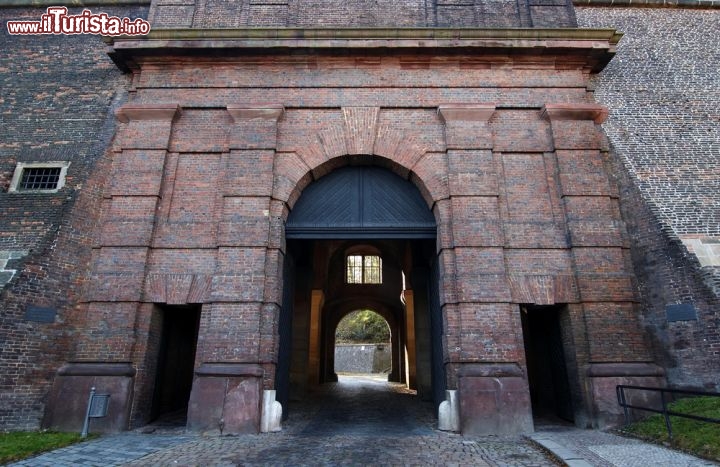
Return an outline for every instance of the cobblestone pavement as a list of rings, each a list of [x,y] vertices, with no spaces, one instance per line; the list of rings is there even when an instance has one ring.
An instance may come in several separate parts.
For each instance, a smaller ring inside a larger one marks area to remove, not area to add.
[[[221,466],[394,465],[557,466],[540,448],[522,438],[470,438],[455,434],[438,431],[431,403],[420,402],[401,385],[391,384],[374,377],[341,379],[340,383],[325,386],[319,391],[308,395],[301,401],[290,404],[289,419],[283,423],[283,429],[280,433],[237,436],[205,436],[184,434],[182,430],[159,427],[149,434],[138,432],[104,438],[75,446],[72,453],[62,449],[17,465],[21,466],[64,465],[108,466],[113,465],[156,466]],[[157,441],[153,451],[142,450]],[[103,451],[108,444],[114,448],[112,453]]]
[[[14,465],[19,466],[103,466],[120,465],[143,466],[307,466],[354,465],[539,466],[561,465],[614,467],[652,466],[710,466],[715,464],[660,447],[608,433],[553,424],[538,425],[532,441],[525,438],[471,437],[438,431],[431,403],[421,402],[401,385],[388,383],[377,377],[341,378],[340,383],[329,385],[290,404],[290,416],[279,433],[236,436],[186,434],[182,428],[157,424],[134,432],[106,437],[55,451]]]
[[[438,431],[431,403],[420,402],[401,385],[387,383],[376,377],[342,378],[339,383],[324,386],[319,390],[290,405],[289,417],[280,433],[230,437],[206,437],[149,455],[129,465],[299,466],[310,465],[412,465],[547,466],[556,464],[540,450],[523,439],[467,438],[460,435]]]

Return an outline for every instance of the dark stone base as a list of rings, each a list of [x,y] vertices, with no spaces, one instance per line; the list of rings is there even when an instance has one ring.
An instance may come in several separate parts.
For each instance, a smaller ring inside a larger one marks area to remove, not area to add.
[[[624,423],[623,409],[618,403],[616,389],[616,385],[630,385],[652,387],[665,387],[664,370],[656,365],[648,363],[603,363],[590,365],[587,372],[589,397],[592,405],[592,410],[595,428],[603,429],[620,425]],[[643,406],[660,407],[660,394],[644,391],[626,392],[626,401],[633,405]],[[646,415],[650,412],[638,412],[632,411],[631,415]]]
[[[50,392],[42,424],[43,428],[59,431],[74,432],[81,432],[85,417],[91,388],[95,386],[97,394],[110,394],[107,417],[90,419],[89,432],[94,433],[113,433],[128,429],[133,393],[133,386],[135,371],[131,363],[68,363],[59,369]]]
[[[533,432],[533,427],[531,405],[528,386],[519,367],[514,364],[474,364],[461,366],[458,376],[458,391],[460,407],[460,428],[462,433],[468,435],[514,435]]]
[[[197,371],[189,402],[187,428],[194,431],[215,432],[222,434],[252,434],[259,433],[261,415],[263,370],[261,366],[252,364],[203,364]]]

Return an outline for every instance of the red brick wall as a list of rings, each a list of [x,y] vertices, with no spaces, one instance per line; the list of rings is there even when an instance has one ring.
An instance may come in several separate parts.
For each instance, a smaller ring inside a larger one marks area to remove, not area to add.
[[[631,255],[641,301],[642,326],[646,328],[653,344],[653,357],[667,370],[669,385],[716,390],[720,388],[720,267],[712,258],[705,258],[688,248],[691,239],[701,239],[709,245],[720,242],[720,191],[717,186],[720,169],[720,134],[717,130],[720,102],[713,76],[717,75],[718,50],[709,50],[705,45],[720,33],[720,11],[716,8],[621,8],[577,7],[578,19],[583,27],[614,27],[624,33],[616,56],[606,69],[592,78],[595,99],[611,108],[611,115],[603,127],[612,146],[608,158],[621,187],[621,207],[628,226]],[[672,322],[667,319],[667,306],[681,303],[691,305],[696,311],[696,319]]]
[[[374,0],[293,0],[269,2],[250,0],[233,1],[213,0],[197,6],[192,2],[171,2],[160,0],[153,3],[150,20],[154,27],[162,28],[181,27],[206,28],[271,27],[313,27],[326,28],[349,27],[473,27],[496,28],[523,27],[573,27],[577,25],[571,2],[504,1],[490,0]]]
[[[0,55],[0,85],[4,92],[0,104],[3,121],[0,137],[0,250],[19,253],[7,266],[18,271],[9,284],[0,283],[0,409],[0,427],[29,429],[38,427],[48,390],[58,367],[70,358],[76,341],[76,323],[81,323],[85,307],[81,302],[93,244],[98,231],[98,213],[111,162],[107,151],[115,131],[114,110],[126,100],[131,78],[123,75],[106,55],[100,40],[94,36],[10,36],[3,25]],[[65,188],[54,194],[8,193],[7,189],[17,162],[43,162],[47,161],[70,161]],[[17,19],[39,20],[44,8],[0,8],[0,22]],[[40,323],[24,318],[28,306],[46,307],[56,311],[54,323]],[[147,7],[109,8],[104,10],[113,15],[138,17],[146,15]]]
[[[100,355],[111,361],[131,359],[140,365],[145,357],[132,351],[132,332],[149,335],[149,321],[133,319],[142,301],[182,303],[192,299],[203,304],[197,362],[259,363],[267,366],[265,385],[272,387],[284,246],[278,226],[308,183],[356,157],[387,167],[415,182],[438,219],[447,358],[450,369],[466,363],[524,362],[518,303],[577,303],[572,320],[579,347],[572,349],[580,367],[595,361],[646,361],[649,357],[637,319],[623,223],[601,151],[604,142],[595,123],[587,119],[585,77],[576,70],[557,70],[552,66],[513,75],[513,87],[507,87],[509,69],[462,69],[463,57],[443,61],[443,67],[405,67],[411,57],[402,55],[374,62],[360,57],[296,57],[289,63],[275,57],[264,63],[190,63],[166,69],[145,62],[132,103],[123,110],[112,177],[133,181],[105,192],[109,200],[93,268],[93,283],[86,298],[91,301],[76,359]],[[378,87],[335,87],[336,83],[361,77],[379,80]],[[286,70],[286,81],[271,89],[253,85]],[[545,104],[566,103],[571,110],[558,114],[544,108]],[[313,63],[311,84],[297,63]],[[209,78],[201,87],[195,78],[198,74]],[[592,324],[585,333],[578,324],[584,320]],[[452,109],[461,107],[466,116],[456,117]],[[153,108],[167,109],[162,116],[153,115]],[[599,227],[615,225],[614,235]],[[428,85],[445,80],[444,88]],[[590,342],[588,354],[580,343]],[[242,83],[241,95],[233,88]]]

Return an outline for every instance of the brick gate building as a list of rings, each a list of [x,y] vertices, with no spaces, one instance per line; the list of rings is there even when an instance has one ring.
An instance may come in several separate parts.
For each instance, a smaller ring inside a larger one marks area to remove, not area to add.
[[[20,264],[4,292],[3,419],[7,427],[34,424],[73,430],[79,423],[90,386],[113,395],[105,430],[123,430],[187,406],[188,428],[235,433],[259,431],[266,397],[275,398],[284,408],[314,385],[334,380],[334,332],[341,318],[359,308],[381,313],[392,329],[392,380],[404,383],[440,407],[450,389],[457,392],[461,432],[481,434],[531,432],[533,416],[550,414],[590,427],[616,423],[615,384],[665,385],[670,343],[659,343],[652,317],[667,305],[695,315],[694,329],[707,339],[689,347],[710,362],[719,349],[714,265],[701,270],[677,243],[687,276],[676,301],[646,293],[675,282],[658,266],[640,267],[666,239],[652,215],[621,159],[601,127],[610,112],[595,99],[596,77],[614,57],[620,36],[614,29],[580,27],[570,2],[335,2],[153,2],[147,12],[142,6],[118,8],[118,14],[147,17],[153,29],[149,36],[106,39],[114,68],[100,59],[86,65],[86,93],[75,93],[75,103],[46,121],[63,121],[71,129],[48,142],[31,136],[4,146],[8,207],[9,257]],[[23,187],[25,171],[55,169],[59,187]],[[678,358],[693,387],[711,385],[713,367],[693,371]],[[686,242],[700,248],[712,243],[715,218],[707,218],[707,235],[689,235]],[[24,45],[34,64],[33,45],[49,39],[3,36]],[[717,146],[709,139],[710,185],[717,175]],[[36,203],[49,217],[38,222],[31,212]],[[27,92],[39,100],[47,88]]]

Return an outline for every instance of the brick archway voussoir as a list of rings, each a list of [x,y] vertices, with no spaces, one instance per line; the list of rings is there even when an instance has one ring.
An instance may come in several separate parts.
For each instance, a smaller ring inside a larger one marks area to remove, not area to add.
[[[287,203],[290,210],[299,197],[303,189],[312,182],[311,168],[305,162],[297,153],[291,152],[287,153],[277,153],[276,156],[273,180],[273,198]]]

